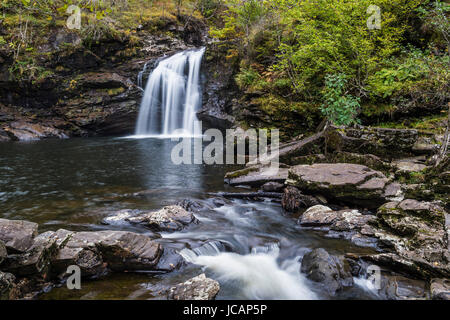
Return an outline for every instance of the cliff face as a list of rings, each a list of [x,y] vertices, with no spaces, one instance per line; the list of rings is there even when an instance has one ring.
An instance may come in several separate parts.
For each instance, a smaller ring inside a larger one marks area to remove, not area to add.
[[[37,70],[51,70],[32,78],[18,75],[12,68],[14,59],[12,50],[4,46],[0,48],[0,133],[0,141],[17,140],[31,140],[50,137],[64,138],[64,137],[131,133],[134,127],[143,91],[138,85],[138,73],[148,64],[142,81],[145,86],[146,78],[159,58],[192,47],[206,45],[207,28],[203,21],[192,17],[179,16],[176,20],[168,19],[159,24],[158,28],[142,26],[133,32],[134,36],[123,40],[117,39],[102,39],[90,45],[83,43],[78,34],[65,28],[56,28],[48,31],[48,36],[42,40],[38,50],[37,64],[23,66],[25,75],[33,68]],[[205,88],[209,88],[208,79]]]

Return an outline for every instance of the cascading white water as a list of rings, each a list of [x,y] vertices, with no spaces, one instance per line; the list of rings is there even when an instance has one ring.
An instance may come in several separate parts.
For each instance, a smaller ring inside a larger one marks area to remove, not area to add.
[[[201,135],[194,123],[196,119],[196,112],[200,106],[201,102],[201,90],[199,81],[200,75],[200,67],[205,48],[197,50],[190,50],[181,52],[159,62],[157,66],[150,75],[145,90],[139,113],[135,134],[138,136],[146,136],[161,135],[165,136],[176,135],[197,136]]]
[[[279,267],[277,260],[279,253],[279,248],[276,244],[268,247],[253,248],[250,254],[242,255],[230,252],[222,252],[215,242],[211,242],[195,250],[183,249],[179,253],[186,261],[203,266],[212,272],[219,281],[223,282],[234,283],[239,289],[244,299],[317,299],[316,295],[308,288],[303,277],[300,273],[300,265],[298,261],[298,257],[284,261]]]

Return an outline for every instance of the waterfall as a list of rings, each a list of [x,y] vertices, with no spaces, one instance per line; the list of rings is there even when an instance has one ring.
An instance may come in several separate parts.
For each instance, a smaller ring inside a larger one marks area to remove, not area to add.
[[[197,136],[202,134],[193,126],[196,119],[196,112],[199,108],[201,104],[201,90],[199,81],[200,75],[200,67],[205,48],[197,50],[190,50],[181,52],[174,55],[159,62],[157,66],[150,75],[146,85],[143,99],[141,104],[135,132],[136,136],[170,136],[174,135]]]

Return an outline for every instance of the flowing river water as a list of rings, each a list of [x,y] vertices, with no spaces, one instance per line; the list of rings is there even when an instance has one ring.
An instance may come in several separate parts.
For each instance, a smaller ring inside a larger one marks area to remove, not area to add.
[[[299,271],[301,258],[311,248],[323,247],[333,254],[372,252],[368,249],[356,247],[346,240],[326,239],[321,233],[302,229],[297,226],[294,218],[284,213],[279,203],[266,201],[227,200],[212,194],[221,191],[247,191],[226,186],[223,181],[224,172],[235,168],[223,165],[174,165],[170,158],[171,149],[177,143],[167,139],[128,139],[109,137],[105,138],[76,138],[68,140],[51,140],[21,143],[5,143],[0,146],[0,218],[23,219],[39,223],[39,232],[61,228],[78,231],[107,229],[128,230],[145,234],[178,251],[189,263],[180,270],[165,274],[134,273],[112,274],[92,281],[83,281],[81,290],[68,290],[63,286],[41,296],[42,299],[160,299],[159,291],[166,287],[186,280],[203,272],[208,276],[219,281],[221,289],[217,299],[331,299],[322,288],[306,279]],[[195,214],[201,222],[180,232],[156,234],[145,229],[125,225],[107,226],[101,223],[103,218],[121,209],[133,209],[146,210],[158,209],[186,198],[202,202],[207,208]],[[376,295],[358,280],[357,285],[338,294],[334,299],[377,299]]]

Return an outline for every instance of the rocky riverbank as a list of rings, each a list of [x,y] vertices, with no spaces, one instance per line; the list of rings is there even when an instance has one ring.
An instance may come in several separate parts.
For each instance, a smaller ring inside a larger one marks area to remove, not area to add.
[[[85,232],[75,232],[63,229],[38,234],[38,224],[29,221],[0,219],[0,299],[30,299],[50,290],[54,287],[63,284],[71,274],[68,270],[69,266],[79,266],[82,279],[95,279],[113,272],[150,272],[156,274],[167,273],[181,268],[185,263],[181,256],[171,248],[167,248],[155,238],[132,232],[112,230]],[[135,214],[131,217],[123,211],[105,219],[105,223],[136,223],[156,231],[174,231],[183,226],[198,223],[193,214],[179,206],[175,205],[166,207],[158,211]],[[220,289],[217,282],[200,275],[192,280],[171,288],[166,288],[163,294],[170,299],[213,299]]]
[[[331,127],[326,130],[302,140],[292,141],[280,146],[280,170],[276,176],[266,175],[266,167],[255,163],[248,163],[245,169],[228,173],[224,181],[235,186],[247,186],[260,189],[259,194],[269,191],[280,193],[281,203],[287,214],[292,216],[301,228],[316,230],[326,237],[349,240],[358,246],[375,248],[378,253],[369,255],[348,253],[339,259],[331,257],[325,252],[315,252],[303,258],[302,270],[314,281],[322,282],[333,292],[351,284],[348,280],[350,274],[357,276],[367,273],[367,264],[373,264],[382,268],[385,274],[427,281],[432,293],[428,295],[410,295],[396,298],[449,298],[448,279],[450,275],[449,234],[449,168],[448,156],[437,166],[433,165],[440,138],[432,135],[423,136],[414,130],[357,127],[344,129]],[[349,266],[344,273],[343,262]],[[447,282],[446,290],[441,288]]]

